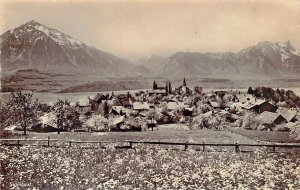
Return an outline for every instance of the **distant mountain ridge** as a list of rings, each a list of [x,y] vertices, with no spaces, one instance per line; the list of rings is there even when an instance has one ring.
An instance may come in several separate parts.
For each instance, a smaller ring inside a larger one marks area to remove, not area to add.
[[[109,53],[101,51],[96,48],[87,45],[82,42],[71,37],[55,29],[50,28],[32,20],[16,28],[6,32],[0,36],[1,42],[1,67],[4,72],[12,72],[23,69],[37,69],[46,72],[53,73],[57,72],[70,73],[92,74],[106,76],[131,76],[132,73],[149,72],[136,67],[117,57]]]
[[[256,76],[271,78],[282,77],[300,76],[300,53],[293,47],[289,41],[282,44],[264,41],[257,44],[257,45],[246,48],[236,53],[230,52],[218,53],[178,52],[167,58],[162,67],[160,75],[170,76],[170,78],[187,76],[192,77],[226,77],[230,78],[233,75],[249,77]]]
[[[162,67],[162,66],[164,63],[166,59],[167,58],[161,57],[163,56],[154,55],[150,55],[146,57],[143,57],[141,58],[136,61],[138,64],[143,66],[150,70],[151,70],[155,73],[159,73],[158,72]]]

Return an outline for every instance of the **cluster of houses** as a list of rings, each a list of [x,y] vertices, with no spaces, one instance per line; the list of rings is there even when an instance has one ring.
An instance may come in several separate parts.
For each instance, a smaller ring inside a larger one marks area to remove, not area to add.
[[[252,121],[253,122],[249,127],[249,129],[256,129],[253,125],[259,125],[258,130],[275,130],[278,125],[281,127],[277,130],[289,131],[290,130],[289,126],[292,126],[297,123],[300,119],[300,111],[296,108],[281,107],[276,105],[276,103],[268,101],[263,99],[259,99],[250,94],[242,93],[237,93],[232,96],[232,101],[228,101],[225,109],[230,111],[235,110],[239,110],[240,114],[237,115],[242,118],[242,123],[246,113],[252,113],[253,116]],[[213,103],[215,108],[219,107],[219,104]]]
[[[104,125],[109,125],[109,131],[137,131],[142,130],[142,126],[144,126],[152,129],[159,124],[178,123],[183,123],[194,128],[201,128],[206,127],[215,128],[235,126],[233,127],[241,127],[245,121],[245,116],[251,114],[253,121],[251,125],[258,124],[261,130],[274,130],[278,125],[283,126],[283,125],[290,126],[300,121],[300,111],[296,108],[279,107],[276,103],[261,99],[247,93],[233,90],[226,91],[218,90],[204,93],[200,87],[195,87],[193,91],[188,87],[185,78],[181,85],[173,90],[170,81],[166,82],[165,86],[158,86],[157,82],[153,81],[153,88],[146,91],[129,92],[124,94],[118,94],[113,92],[110,94],[104,94],[98,93],[92,98],[85,100],[81,100],[73,104],[74,109],[79,110],[82,126],[78,126],[77,130],[100,130],[90,126],[97,122],[92,120],[96,115],[98,120],[105,120]],[[55,115],[48,113],[39,118],[39,122],[33,130],[41,132],[57,130],[55,125]],[[218,117],[218,122],[211,121]],[[212,123],[217,126],[209,126]],[[200,118],[201,122],[197,122]],[[281,130],[288,130],[287,128]]]
[[[153,83],[153,88],[150,90],[124,94],[114,94],[113,91],[110,95],[106,94],[106,95],[98,93],[94,98],[89,98],[89,102],[81,104],[79,101],[76,105],[79,109],[84,110],[89,110],[87,114],[99,114],[105,117],[110,118],[114,118],[113,124],[119,126],[125,123],[127,117],[134,117],[140,122],[144,122],[147,126],[152,128],[157,126],[158,122],[154,116],[151,117],[149,113],[154,111],[159,113],[163,112],[163,109],[171,115],[172,115],[175,110],[181,110],[183,116],[192,117],[193,111],[192,105],[186,102],[182,101],[182,97],[186,97],[192,94],[192,90],[188,88],[186,82],[185,77],[182,84],[182,85],[177,88],[173,90],[170,81],[166,82],[166,86],[164,87],[158,86],[155,80]]]
[[[115,119],[114,123],[119,125],[125,123],[126,118],[133,116],[140,122],[152,127],[157,124],[182,122],[188,125],[192,125],[194,118],[198,116],[205,117],[207,116],[212,117],[220,116],[221,120],[225,121],[219,125],[228,126],[233,126],[234,123],[238,127],[242,126],[243,120],[246,113],[252,113],[255,121],[259,124],[261,130],[273,130],[277,125],[281,125],[287,123],[297,123],[300,117],[298,108],[289,108],[277,106],[276,103],[261,99],[245,92],[236,91],[232,90],[226,91],[221,90],[204,93],[202,92],[198,93],[188,88],[185,78],[181,85],[173,90],[170,82],[166,82],[166,86],[159,86],[154,80],[152,89],[147,91],[142,91],[134,93],[121,94],[115,95],[116,94],[106,95],[98,94],[85,105],[92,108],[91,111],[95,114],[101,114],[107,117],[111,117]],[[169,119],[164,120],[159,117],[154,117],[152,113],[153,111],[162,117],[167,115]],[[105,109],[107,113],[105,114]]]

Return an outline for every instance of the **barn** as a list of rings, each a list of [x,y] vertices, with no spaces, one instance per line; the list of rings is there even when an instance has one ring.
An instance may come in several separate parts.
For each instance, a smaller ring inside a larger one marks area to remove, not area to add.
[[[277,109],[277,107],[269,102],[268,102],[264,100],[256,100],[254,103],[254,104],[247,102],[249,103],[244,103],[242,107],[248,110],[254,111],[254,112],[258,114],[262,113],[266,111],[268,112],[272,112],[275,113]]]
[[[255,106],[251,108],[253,109],[252,110],[256,112],[257,113],[262,113],[266,111],[275,113],[277,109],[278,108],[274,105],[266,101],[262,100],[260,101],[255,102]]]

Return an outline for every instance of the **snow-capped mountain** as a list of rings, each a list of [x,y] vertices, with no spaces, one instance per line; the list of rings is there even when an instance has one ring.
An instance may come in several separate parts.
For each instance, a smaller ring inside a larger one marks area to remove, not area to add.
[[[129,64],[125,61],[111,54],[101,51],[96,48],[88,46],[82,42],[71,37],[57,30],[45,26],[35,21],[30,21],[16,28],[6,32],[0,36],[1,42],[1,56],[2,70],[5,72],[11,72],[23,69],[37,69],[45,72],[60,73],[86,73],[107,76],[126,76],[131,74],[130,70],[135,69],[133,65]]]
[[[300,76],[300,53],[293,47],[289,41],[282,44],[267,42],[261,42],[254,46],[243,49],[237,53],[230,52],[220,53],[200,53],[196,52],[192,53],[188,52],[177,52],[168,58],[161,74],[166,76],[177,77],[189,76],[190,77],[226,77],[230,78],[239,76],[252,78],[254,76],[274,78],[292,76]]]
[[[246,48],[237,53],[237,60],[241,73],[254,72],[270,75],[279,76],[284,76],[289,75],[300,74],[300,55],[297,50],[293,47],[289,41],[282,44],[264,41],[257,44],[257,45]]]

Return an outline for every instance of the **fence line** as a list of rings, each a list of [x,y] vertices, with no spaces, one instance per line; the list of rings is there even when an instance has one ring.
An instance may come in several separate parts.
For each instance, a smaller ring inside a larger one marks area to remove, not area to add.
[[[171,142],[149,141],[67,141],[56,139],[50,139],[50,137],[46,138],[48,139],[0,139],[0,145],[5,146],[21,146],[25,145],[25,142],[47,142],[47,147],[50,147],[51,142],[60,142],[63,144],[67,144],[69,148],[70,147],[75,144],[96,144],[100,145],[96,147],[103,148],[105,148],[106,147],[101,145],[106,144],[110,144],[121,143],[124,145],[122,146],[114,146],[115,148],[119,148],[130,149],[134,148],[134,145],[142,144],[149,145],[160,145],[179,146],[183,146],[185,151],[190,147],[193,146],[199,146],[203,148],[201,149],[205,152],[207,147],[234,147],[236,153],[237,152],[242,152],[241,147],[267,147],[272,148],[272,152],[276,152],[276,148],[300,148],[300,144],[281,144],[277,143],[269,144],[248,144],[242,143],[240,144],[236,142],[237,143],[229,143],[225,144],[219,143],[204,143],[206,142],[200,143],[178,142]],[[12,141],[17,143],[8,143]],[[4,143],[2,142],[8,142],[6,143],[2,144]],[[20,143],[23,142],[22,144]],[[64,146],[59,146],[62,147]]]
[[[59,142],[62,140],[56,139],[50,139],[50,137],[46,138],[48,139],[0,139],[0,145],[14,145],[21,146],[25,144],[23,143],[22,145],[21,142],[47,142],[47,146],[50,147],[50,142]],[[15,144],[3,144],[1,143],[6,141],[7,142],[11,141],[15,141],[17,143]]]

